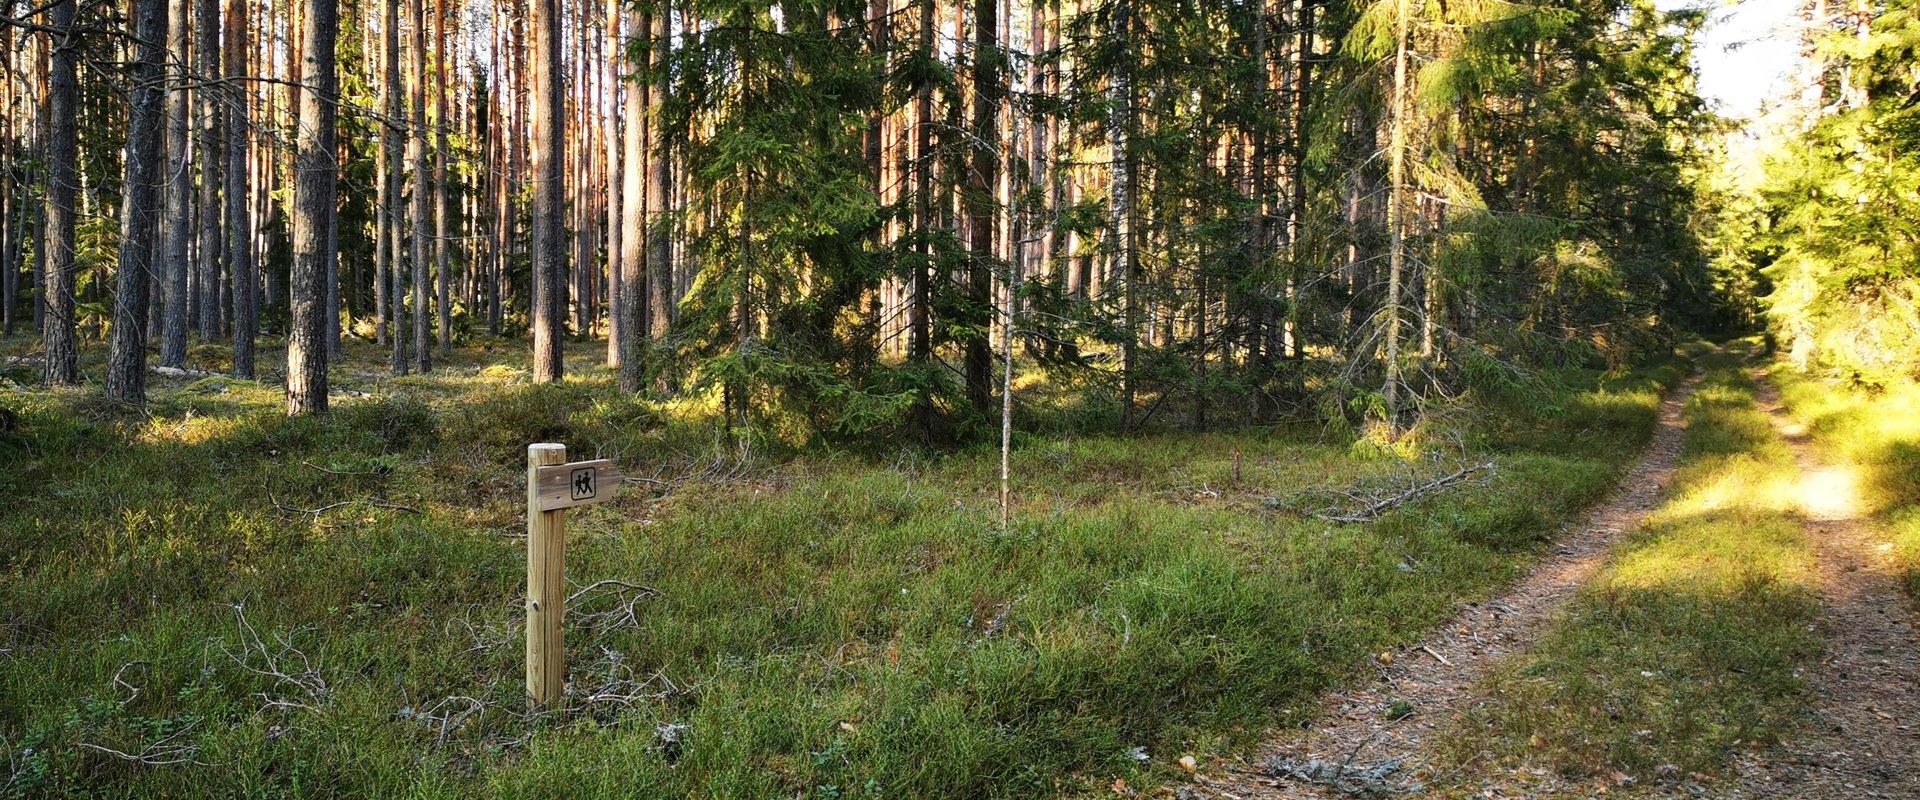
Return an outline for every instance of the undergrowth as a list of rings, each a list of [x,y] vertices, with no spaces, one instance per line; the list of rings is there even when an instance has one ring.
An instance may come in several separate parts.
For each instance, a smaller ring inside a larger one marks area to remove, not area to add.
[[[0,454],[0,753],[6,797],[1033,797],[1101,792],[1117,778],[1142,788],[1177,775],[1180,754],[1205,757],[1248,745],[1264,725],[1297,723],[1316,692],[1364,672],[1368,654],[1415,641],[1463,600],[1485,597],[1522,572],[1556,526],[1603,494],[1649,431],[1663,374],[1567,376],[1552,403],[1503,413],[1500,438],[1467,439],[1412,459],[1314,431],[1022,438],[1014,454],[1014,524],[996,526],[997,452],[899,450],[741,454],[681,401],[649,402],[617,393],[604,373],[580,362],[561,386],[527,385],[523,365],[473,348],[455,352],[433,376],[380,379],[381,354],[352,343],[335,383],[352,391],[326,419],[285,419],[276,387],[226,379],[158,383],[149,410],[111,408],[88,393],[0,388],[0,403],[20,416]],[[529,717],[522,708],[523,470],[527,442],[564,441],[572,458],[611,457],[635,480],[618,499],[569,519],[568,576],[577,589],[611,578],[570,608],[568,697],[562,713]],[[1372,524],[1332,524],[1295,511],[1295,499],[1432,472],[1464,459],[1494,461],[1497,475],[1393,510]]]

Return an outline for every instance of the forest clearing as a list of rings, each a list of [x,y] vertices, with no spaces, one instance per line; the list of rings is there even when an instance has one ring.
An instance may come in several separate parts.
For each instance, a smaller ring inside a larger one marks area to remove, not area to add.
[[[1818,2],[1167,0],[0,0],[0,800],[35,798],[1593,798],[1920,798],[1920,9],[1910,0]]]

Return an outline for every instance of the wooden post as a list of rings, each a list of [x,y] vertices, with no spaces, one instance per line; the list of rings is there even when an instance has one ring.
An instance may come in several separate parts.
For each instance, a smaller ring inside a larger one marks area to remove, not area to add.
[[[565,672],[562,624],[565,607],[565,509],[541,511],[539,471],[541,467],[564,464],[566,450],[563,444],[539,443],[528,447],[527,569],[526,687],[530,709],[537,711],[555,707],[562,698]]]

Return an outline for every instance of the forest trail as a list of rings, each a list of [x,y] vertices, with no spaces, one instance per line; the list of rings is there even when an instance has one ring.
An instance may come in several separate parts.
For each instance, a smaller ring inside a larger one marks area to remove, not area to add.
[[[1700,378],[1697,374],[1662,400],[1650,445],[1610,499],[1588,513],[1522,581],[1501,597],[1465,607],[1426,641],[1396,654],[1393,662],[1381,669],[1377,680],[1329,695],[1310,728],[1284,731],[1266,746],[1252,764],[1241,766],[1221,781],[1201,777],[1196,785],[1214,797],[1271,800],[1279,798],[1331,798],[1367,793],[1395,793],[1417,787],[1425,764],[1424,745],[1472,695],[1474,683],[1504,656],[1523,651],[1546,630],[1550,620],[1603,563],[1611,546],[1656,507],[1680,457],[1685,429],[1681,410]],[[1400,701],[1410,704],[1412,713],[1397,720],[1387,720],[1387,711]]]
[[[1799,496],[1803,523],[1817,554],[1821,604],[1818,626],[1826,648],[1819,668],[1812,673],[1812,720],[1805,735],[1769,752],[1745,755],[1732,771],[1737,776],[1729,798],[1794,798],[1804,800],[1920,797],[1920,696],[1913,691],[1920,682],[1920,639],[1916,638],[1912,616],[1874,528],[1856,513],[1854,474],[1845,467],[1824,463],[1808,440],[1806,429],[1786,416],[1777,389],[1768,379],[1757,377],[1758,400],[1791,447],[1800,473]]]

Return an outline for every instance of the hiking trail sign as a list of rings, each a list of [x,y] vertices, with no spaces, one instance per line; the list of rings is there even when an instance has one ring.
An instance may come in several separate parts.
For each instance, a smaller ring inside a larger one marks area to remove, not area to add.
[[[622,479],[609,459],[538,466],[533,477],[538,490],[537,494],[538,510],[544,512],[603,502],[613,496]]]
[[[567,593],[565,573],[565,521],[567,508],[598,503],[610,499],[624,480],[608,459],[565,463],[565,445],[538,442],[528,447],[527,502],[526,688],[530,707],[537,710],[554,708],[562,700],[565,676],[563,626]]]

